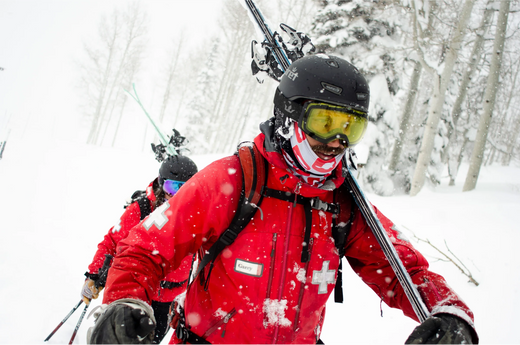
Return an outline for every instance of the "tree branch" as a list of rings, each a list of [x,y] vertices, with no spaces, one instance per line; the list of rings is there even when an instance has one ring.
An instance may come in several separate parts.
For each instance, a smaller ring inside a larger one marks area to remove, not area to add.
[[[455,265],[463,274],[469,278],[471,283],[472,283],[476,286],[479,286],[479,284],[473,277],[469,270],[464,264],[449,248],[445,239],[444,242],[448,251],[460,264],[460,265],[451,257],[445,253],[437,247],[432,243],[431,243],[429,239],[423,239],[415,235],[415,233],[406,227],[402,226],[410,231],[417,240],[428,244],[447,259],[447,260]],[[439,258],[437,259],[439,260],[446,261]]]

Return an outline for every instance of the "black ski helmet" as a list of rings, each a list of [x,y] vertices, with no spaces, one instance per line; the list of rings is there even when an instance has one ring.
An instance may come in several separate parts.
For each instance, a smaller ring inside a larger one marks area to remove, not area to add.
[[[189,158],[185,156],[179,155],[174,156],[168,156],[166,160],[161,164],[159,171],[159,182],[162,187],[164,180],[168,179],[183,182],[187,181],[194,175],[199,171],[195,163]]]
[[[345,60],[341,58],[324,54],[317,54],[303,57],[291,64],[282,77],[275,93],[274,102],[275,114],[278,119],[277,123],[286,123],[285,119],[289,118],[298,122],[303,110],[303,103],[308,100],[323,102],[346,107],[354,109],[368,117],[368,112],[370,93],[367,81],[357,68]]]

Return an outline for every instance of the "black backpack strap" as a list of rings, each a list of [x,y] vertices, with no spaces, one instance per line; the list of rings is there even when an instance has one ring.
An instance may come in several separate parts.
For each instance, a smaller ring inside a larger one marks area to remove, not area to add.
[[[137,201],[140,209],[140,220],[142,220],[148,216],[152,211],[151,207],[151,203],[147,196],[146,191],[144,190],[136,190],[132,195],[130,199],[124,207],[125,209],[131,204]]]
[[[328,203],[321,200],[317,197],[311,198],[304,197],[298,194],[296,202],[299,204],[304,205],[309,202],[312,209],[320,210],[331,213],[335,214],[339,214],[339,206],[334,203]],[[289,192],[281,191],[265,187],[263,192],[263,196],[271,197],[293,203],[294,201],[294,194]]]
[[[335,191],[334,198],[341,207],[350,208],[350,213],[344,212],[340,212],[338,217],[333,218],[332,235],[334,239],[336,247],[338,251],[340,259],[338,271],[338,276],[336,282],[334,295],[335,303],[343,303],[342,274],[342,259],[345,254],[345,247],[347,238],[350,232],[351,226],[354,216],[355,203],[349,193],[342,184],[340,188]]]
[[[207,287],[212,268],[215,260],[222,250],[233,243],[241,231],[244,229],[255,214],[263,198],[262,191],[267,181],[267,165],[265,160],[254,144],[250,143],[244,143],[239,146],[236,154],[240,160],[242,171],[242,188],[239,201],[238,206],[233,219],[227,229],[205,254],[198,266],[195,277],[202,271],[207,264],[210,264],[208,273],[201,282],[205,281],[205,287]]]
[[[183,307],[180,307],[179,319],[178,323],[174,327],[176,337],[182,341],[182,344],[212,344],[203,337],[199,336],[191,331],[186,324],[186,319]]]
[[[140,220],[142,220],[148,216],[152,211],[151,207],[151,203],[146,194],[145,194],[141,196],[135,201],[137,201],[140,209]]]
[[[164,289],[171,289],[175,288],[180,287],[189,280],[187,279],[185,280],[180,282],[176,282],[164,281],[164,280],[160,282],[160,287]]]

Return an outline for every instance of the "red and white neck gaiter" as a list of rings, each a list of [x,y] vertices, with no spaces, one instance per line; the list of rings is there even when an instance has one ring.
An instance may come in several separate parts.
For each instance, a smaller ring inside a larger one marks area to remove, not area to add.
[[[288,153],[282,150],[285,159],[290,168],[296,175],[301,177],[305,182],[313,186],[317,187],[321,186],[339,164],[344,154],[337,155],[334,159],[328,160],[324,160],[318,157],[311,147],[303,131],[298,127],[297,123],[294,123],[294,132],[290,139],[290,141],[294,155],[299,163],[304,169],[303,172],[296,164]]]

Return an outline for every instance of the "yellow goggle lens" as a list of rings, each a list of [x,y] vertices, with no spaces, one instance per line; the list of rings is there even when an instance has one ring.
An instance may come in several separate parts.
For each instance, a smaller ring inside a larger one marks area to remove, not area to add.
[[[304,121],[304,130],[311,132],[317,137],[322,139],[331,141],[346,136],[350,145],[355,145],[361,140],[365,132],[367,125],[367,120],[366,116],[356,115],[354,110],[347,110],[343,107],[339,107],[323,104],[310,104],[306,110],[306,118]]]

